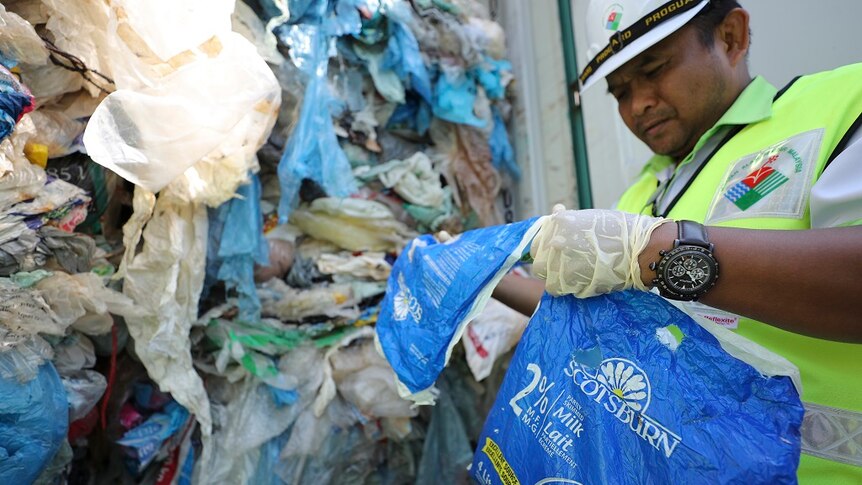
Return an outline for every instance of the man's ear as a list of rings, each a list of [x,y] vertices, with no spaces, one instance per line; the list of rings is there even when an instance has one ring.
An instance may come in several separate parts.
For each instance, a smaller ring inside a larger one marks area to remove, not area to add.
[[[724,52],[731,66],[735,67],[741,62],[745,62],[750,43],[749,16],[748,12],[742,8],[735,8],[729,12],[725,18],[716,29],[716,43]]]

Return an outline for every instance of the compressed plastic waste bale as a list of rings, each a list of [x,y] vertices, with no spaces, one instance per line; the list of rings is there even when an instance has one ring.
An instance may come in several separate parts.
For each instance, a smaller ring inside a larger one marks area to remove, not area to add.
[[[0,377],[0,476],[10,483],[32,483],[51,461],[65,440],[68,427],[68,406],[65,391],[59,377],[51,364],[47,363],[40,367],[36,377],[24,383],[14,378]]]
[[[785,376],[765,377],[758,369],[722,350],[722,343],[686,315],[656,295],[636,290],[585,298],[544,296],[516,351],[480,439],[471,470],[474,478],[485,483],[535,482],[539,481],[593,483],[796,483],[803,409],[792,380]],[[669,325],[682,332],[681,341],[670,334]],[[758,357],[771,354],[760,347]]]
[[[411,233],[408,227],[394,219],[392,212],[385,206],[377,202],[358,199],[321,198],[314,201],[307,207],[294,211],[290,222],[312,237],[332,242],[345,249],[352,251],[391,251],[402,247]]]
[[[380,349],[397,374],[400,395],[422,404],[434,403],[434,383],[448,361],[452,351],[471,320],[481,313],[497,283],[522,256],[540,227],[542,219],[535,218],[523,222],[465,232],[453,239],[441,242],[430,235],[424,235],[412,241],[401,254],[395,264],[387,284],[387,289],[376,328],[376,338]]]

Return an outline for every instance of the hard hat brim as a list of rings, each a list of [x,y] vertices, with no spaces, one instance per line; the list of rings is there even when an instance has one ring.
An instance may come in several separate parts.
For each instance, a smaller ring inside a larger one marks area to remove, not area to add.
[[[663,23],[626,46],[619,52],[615,54],[600,66],[596,70],[581,86],[581,92],[585,92],[598,81],[604,78],[626,63],[656,44],[668,37],[685,25],[710,2],[704,0],[701,4],[682,14]]]

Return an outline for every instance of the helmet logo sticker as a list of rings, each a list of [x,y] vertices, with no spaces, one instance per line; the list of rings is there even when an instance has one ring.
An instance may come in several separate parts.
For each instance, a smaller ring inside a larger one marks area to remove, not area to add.
[[[621,5],[617,4],[613,4],[607,9],[605,17],[606,21],[605,28],[610,31],[614,32],[618,30],[622,19],[623,14],[623,10]]]

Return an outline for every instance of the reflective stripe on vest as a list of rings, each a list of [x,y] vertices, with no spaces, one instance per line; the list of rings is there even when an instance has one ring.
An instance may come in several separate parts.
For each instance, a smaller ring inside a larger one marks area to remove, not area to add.
[[[814,456],[855,466],[862,467],[862,413],[825,406],[804,402],[805,413],[801,429],[802,437],[802,452]]]

